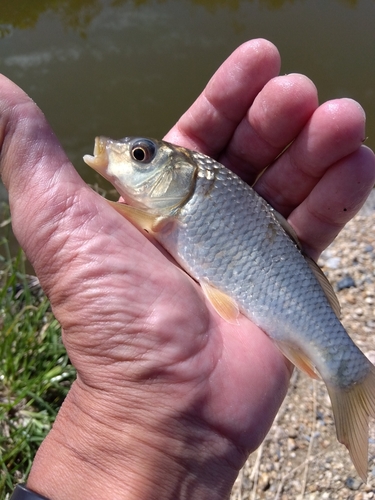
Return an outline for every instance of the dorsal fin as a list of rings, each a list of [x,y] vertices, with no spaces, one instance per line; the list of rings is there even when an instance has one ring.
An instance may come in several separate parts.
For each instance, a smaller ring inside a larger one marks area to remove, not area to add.
[[[273,213],[275,217],[284,230],[288,235],[297,245],[301,251],[307,263],[317,279],[323,290],[329,302],[337,317],[340,318],[341,314],[341,308],[337,297],[332,287],[332,286],[323,272],[315,261],[303,253],[303,249],[301,244],[295,231],[292,227],[287,221],[280,213],[273,209]]]
[[[332,286],[323,272],[316,262],[308,256],[304,255],[305,260],[314,274],[322,288],[329,302],[337,317],[340,319],[341,313],[341,309],[340,304],[336,295],[332,287]]]
[[[272,213],[273,213],[276,219],[281,226],[290,238],[295,242],[298,247],[302,250],[302,246],[299,240],[296,232],[293,228],[283,216],[278,212],[274,209],[272,209]]]

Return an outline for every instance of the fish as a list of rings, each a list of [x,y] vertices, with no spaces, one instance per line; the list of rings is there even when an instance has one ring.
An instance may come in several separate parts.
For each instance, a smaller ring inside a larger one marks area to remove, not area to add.
[[[117,211],[141,230],[145,230],[162,245],[182,268],[200,284],[205,295],[215,309],[225,320],[235,323],[242,313],[264,331],[292,363],[313,378],[322,378],[327,387],[332,406],[338,441],[346,446],[356,470],[365,483],[367,479],[369,418],[375,418],[375,367],[354,343],[339,320],[340,306],[331,285],[317,264],[304,253],[295,232],[286,220],[236,174],[208,156],[161,140],[138,137],[128,137],[118,140],[96,136],[93,155],[84,155],[84,161],[112,184],[125,202],[107,202]]]

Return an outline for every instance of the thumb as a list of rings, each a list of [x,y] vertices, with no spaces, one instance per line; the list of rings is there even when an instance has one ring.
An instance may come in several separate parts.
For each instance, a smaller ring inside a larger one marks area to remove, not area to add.
[[[18,87],[0,74],[0,174],[9,194],[13,228],[15,235],[34,266],[41,269],[47,264],[44,257],[51,253],[53,243],[51,240],[68,205],[72,203],[72,198],[85,186],[69,161],[43,114],[33,101]]]

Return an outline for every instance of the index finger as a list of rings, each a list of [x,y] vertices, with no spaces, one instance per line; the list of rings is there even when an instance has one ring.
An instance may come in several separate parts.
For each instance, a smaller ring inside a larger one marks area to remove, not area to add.
[[[198,150],[210,156],[215,157],[226,147],[238,125],[247,113],[249,108],[257,95],[267,82],[278,74],[280,69],[280,56],[278,50],[271,42],[261,39],[257,39],[246,42],[234,51],[213,76],[202,93],[189,109],[166,135],[165,139],[173,143],[192,149]]]

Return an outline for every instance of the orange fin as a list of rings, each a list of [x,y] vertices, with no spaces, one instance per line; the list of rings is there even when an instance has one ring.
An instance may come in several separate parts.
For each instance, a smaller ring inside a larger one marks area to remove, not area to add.
[[[326,384],[327,386],[332,405],[338,441],[345,445],[349,451],[351,459],[359,475],[365,483],[367,479],[368,461],[368,425],[369,417],[375,418],[375,367],[369,362],[369,372],[364,379],[348,388],[342,388],[336,387],[330,384]]]
[[[310,360],[305,353],[298,349],[293,347],[286,343],[280,342],[275,341],[277,346],[284,355],[287,358],[298,368],[309,376],[314,379],[319,379],[320,377],[314,366]]]
[[[205,295],[218,314],[224,319],[230,323],[236,324],[238,323],[237,319],[239,315],[239,309],[237,303],[233,299],[223,292],[212,286],[206,283],[202,282],[200,284],[202,288]]]
[[[113,208],[130,222],[141,230],[145,230],[151,233],[157,232],[164,228],[166,224],[170,222],[171,218],[153,214],[132,206],[117,202],[106,200],[111,207]]]
[[[304,255],[306,261],[322,288],[325,294],[327,299],[336,315],[340,320],[341,312],[341,307],[337,297],[333,289],[331,284],[317,263],[312,259],[308,256]]]

